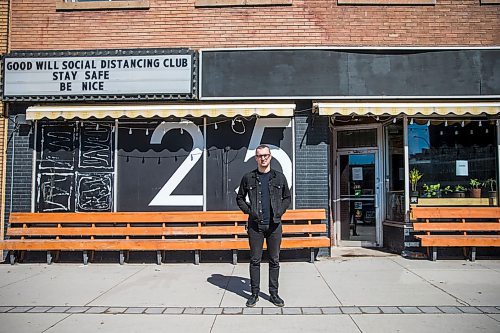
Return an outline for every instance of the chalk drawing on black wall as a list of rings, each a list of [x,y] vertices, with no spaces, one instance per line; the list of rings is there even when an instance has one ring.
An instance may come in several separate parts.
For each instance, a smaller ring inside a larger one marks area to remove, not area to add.
[[[76,172],[76,211],[110,211],[112,208],[112,173],[80,173]]]
[[[71,211],[71,200],[73,193],[73,174],[63,173],[43,173],[38,175],[37,180],[38,186],[37,207],[38,207],[37,211],[42,212]]]
[[[74,211],[111,211],[113,207],[113,197],[112,193],[114,177],[113,170],[114,135],[112,122],[46,122],[40,121],[37,142],[38,155],[37,166],[37,189],[35,210],[41,212]]]
[[[41,126],[41,147],[39,169],[62,170],[74,170],[75,148],[75,138],[76,128],[74,124],[54,125],[45,124]]]
[[[112,130],[112,123],[82,123],[80,130],[79,159],[78,167],[83,168],[112,169],[113,167],[113,153]]]

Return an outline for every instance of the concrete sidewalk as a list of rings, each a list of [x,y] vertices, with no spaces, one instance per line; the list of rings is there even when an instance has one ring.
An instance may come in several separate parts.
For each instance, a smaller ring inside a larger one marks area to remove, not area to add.
[[[90,264],[86,266],[75,264],[34,264],[0,265],[0,332],[147,332],[222,332],[400,332],[500,332],[500,260],[479,260],[473,263],[462,260],[440,260],[436,262],[425,260],[409,260],[396,255],[369,253],[361,257],[352,257],[345,253],[337,253],[334,258],[320,260],[312,264],[304,262],[285,262],[281,264],[280,293],[287,306],[283,308],[275,308],[267,299],[267,264],[263,265],[262,296],[256,308],[243,307],[249,292],[248,263],[240,263],[234,266],[229,263],[173,264],[156,265],[152,264]]]

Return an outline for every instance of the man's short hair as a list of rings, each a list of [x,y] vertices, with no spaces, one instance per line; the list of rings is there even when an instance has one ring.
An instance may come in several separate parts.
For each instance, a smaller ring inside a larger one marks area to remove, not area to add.
[[[265,144],[262,144],[258,146],[255,150],[257,153],[257,150],[261,149],[265,149],[267,148],[270,152],[270,150],[269,146]]]

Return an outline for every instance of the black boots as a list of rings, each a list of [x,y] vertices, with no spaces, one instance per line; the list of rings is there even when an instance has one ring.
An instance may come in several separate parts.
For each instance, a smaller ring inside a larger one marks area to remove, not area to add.
[[[274,305],[278,307],[283,307],[284,305],[284,303],[283,298],[282,300],[276,292],[276,294],[272,293],[274,294],[270,294],[270,302],[274,304]]]
[[[246,303],[246,306],[249,307],[254,307],[259,300],[259,298],[258,294],[252,294],[248,299]]]
[[[281,299],[277,293],[272,293],[274,294],[270,294],[270,302],[274,304],[274,305],[278,307],[282,307],[284,306],[284,302],[283,299]],[[246,306],[249,307],[254,307],[259,300],[259,298],[258,294],[251,294],[246,303]]]

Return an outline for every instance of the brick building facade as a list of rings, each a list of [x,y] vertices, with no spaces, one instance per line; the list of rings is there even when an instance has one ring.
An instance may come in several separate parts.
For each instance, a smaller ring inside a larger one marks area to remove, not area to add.
[[[13,142],[8,146],[6,212],[53,209],[54,201],[44,207],[42,186],[44,178],[42,137],[55,123],[57,116],[36,116],[36,106],[46,106],[63,115],[61,105],[105,106],[111,103],[121,106],[144,105],[146,109],[154,104],[181,105],[188,103],[217,107],[220,103],[243,104],[293,104],[292,135],[285,129],[275,137],[262,135],[277,145],[294,162],[293,173],[296,208],[326,208],[332,245],[386,246],[398,252],[411,245],[408,228],[409,187],[405,180],[408,170],[403,145],[403,138],[415,116],[417,123],[442,123],[447,116],[454,123],[458,114],[470,125],[497,119],[499,106],[498,55],[500,40],[500,7],[493,1],[363,0],[285,1],[227,1],[194,0],[182,1],[143,0],[139,1],[66,2],[62,0],[43,1],[13,1],[10,10],[10,56],[20,63],[25,59],[45,59],[49,67],[53,58],[70,59],[125,57],[173,52],[186,48],[199,56],[193,63],[195,93],[191,96],[146,94],[134,96],[77,94],[8,96],[12,125],[32,108],[34,125],[24,134],[9,127]],[[107,121],[119,126],[118,140],[126,140],[124,133],[146,135],[156,128],[145,128],[135,116],[102,118],[91,112],[91,116],[64,117],[76,136],[74,147],[78,146],[85,126]],[[191,119],[208,136],[209,129],[226,126],[230,136],[238,132],[236,118],[252,128],[258,128],[259,116],[248,120],[219,112],[215,116],[205,113]],[[160,165],[165,156],[133,155],[126,147],[113,156],[120,170],[132,159],[157,159]],[[213,149],[224,158],[241,148],[240,142],[231,147],[214,139]],[[227,187],[213,192],[227,200],[231,198],[232,177],[219,170]],[[121,203],[119,185],[113,184],[112,202],[107,209],[118,210],[126,204]],[[370,234],[366,240],[349,236],[358,216],[361,232],[365,226]],[[434,110],[452,105],[453,111],[440,113],[423,110],[412,114],[425,102]],[[75,210],[79,199],[71,194],[73,202],[63,209]],[[82,171],[75,166],[70,177],[74,183]],[[342,146],[344,135],[361,135]],[[388,147],[393,133],[397,133],[395,150]],[[373,184],[353,184],[365,181],[367,176],[376,178]],[[119,184],[120,177],[115,168],[110,177]],[[162,117],[139,115],[145,118],[159,121]],[[262,117],[270,116],[261,110],[255,113]],[[262,120],[264,128],[275,126]],[[175,121],[179,121],[180,113],[173,113]],[[470,107],[480,111],[461,112]],[[382,107],[380,100],[393,104]],[[210,200],[202,208],[210,210]]]
[[[196,7],[196,0],[182,1],[149,0],[147,9],[131,10],[57,11],[58,0],[52,0],[41,3],[37,1],[14,2],[12,8],[13,21],[11,34],[13,50],[28,50],[75,49],[180,47],[203,48],[324,46],[498,46],[500,24],[498,19],[500,10],[497,5],[482,5],[480,0],[438,1],[433,5],[395,5],[391,6],[377,5],[339,5],[336,0],[306,1],[297,0],[289,1],[292,5],[216,7]]]

